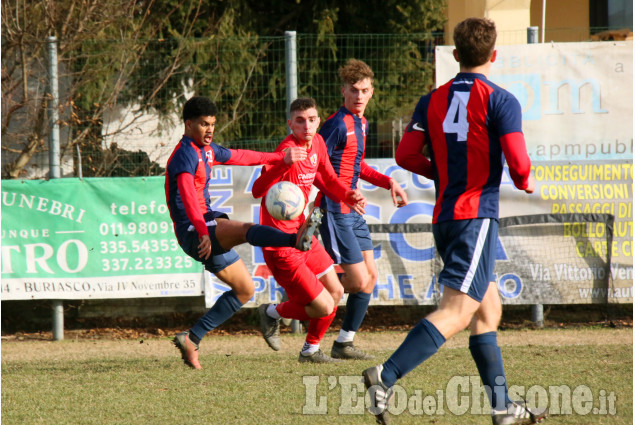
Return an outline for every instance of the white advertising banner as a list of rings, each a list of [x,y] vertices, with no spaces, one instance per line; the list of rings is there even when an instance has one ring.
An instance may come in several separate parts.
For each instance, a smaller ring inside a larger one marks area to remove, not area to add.
[[[601,42],[508,46],[501,46],[490,79],[517,95],[523,109],[523,125],[536,182],[536,192],[530,196],[514,188],[506,168],[501,187],[501,217],[524,216],[536,214],[611,214],[615,223],[591,221],[558,223],[557,231],[531,228],[519,231],[501,230],[497,252],[496,279],[505,303],[524,304],[550,304],[615,302],[632,303],[633,233],[632,193],[633,189],[632,135],[633,131],[632,42]],[[204,293],[209,305],[229,287],[204,274],[200,265],[183,253],[175,240],[165,202],[163,178],[63,179],[44,181],[2,181],[2,300],[199,296]],[[372,234],[379,274],[371,304],[433,304],[438,298],[434,244],[429,229],[411,233],[393,230]],[[434,182],[402,170],[393,159],[366,160],[372,167],[400,182],[407,192],[410,204],[396,210],[387,191],[361,181],[360,188],[369,201],[365,217],[369,224],[430,223],[435,199]],[[212,208],[229,214],[235,220],[258,223],[260,203],[250,193],[261,167],[218,167],[214,167],[211,186]],[[283,290],[267,270],[260,248],[243,245],[236,248],[253,276],[256,293],[248,307],[282,299]],[[448,81],[459,71],[450,47],[437,47],[437,81]]]
[[[557,43],[517,45],[508,45],[497,47],[497,57],[491,68],[490,80],[513,93],[520,102],[523,113],[523,127],[531,160],[537,161],[588,161],[624,159],[631,161],[633,156],[633,41],[614,42]],[[440,86],[455,76],[460,69],[452,54],[454,46],[437,46],[436,51],[436,85]]]

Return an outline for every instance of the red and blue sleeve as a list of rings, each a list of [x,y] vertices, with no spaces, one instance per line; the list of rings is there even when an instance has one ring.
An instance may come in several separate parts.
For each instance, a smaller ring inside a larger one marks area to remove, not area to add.
[[[230,153],[230,157],[222,164],[229,165],[240,165],[244,166],[253,165],[266,165],[283,163],[285,154],[284,152],[277,152],[269,153],[238,149],[228,149]]]
[[[254,198],[259,198],[263,197],[271,186],[281,180],[284,174],[289,170],[290,166],[281,161],[279,163],[264,165],[260,176],[254,183],[252,187],[252,194]],[[274,153],[284,155],[284,149],[293,146],[285,141],[283,141],[276,149]]]
[[[199,207],[198,197],[195,189],[194,180],[194,176],[189,173],[185,172],[177,175],[177,186],[188,218],[196,230],[200,238],[201,237],[208,234],[208,232],[203,215]]]
[[[271,186],[281,180],[283,176],[289,167],[284,163],[277,165],[264,165],[261,174],[252,186],[252,194],[254,198],[260,198],[266,195],[267,192]]]
[[[500,143],[508,165],[511,178],[517,188],[523,190],[527,188],[531,167],[531,162],[527,153],[525,141],[523,134],[519,132],[515,132],[504,135],[500,139]]]
[[[387,176],[371,168],[363,159],[360,164],[361,171],[360,172],[360,178],[376,186],[381,187],[388,190],[390,189],[390,177]]]
[[[531,166],[531,162],[527,153],[525,140],[522,131],[522,112],[520,104],[517,99],[507,92],[501,91],[497,91],[493,96],[496,121],[498,126],[498,134],[502,135],[499,140],[509,168],[511,178],[517,188],[523,190],[527,188]]]

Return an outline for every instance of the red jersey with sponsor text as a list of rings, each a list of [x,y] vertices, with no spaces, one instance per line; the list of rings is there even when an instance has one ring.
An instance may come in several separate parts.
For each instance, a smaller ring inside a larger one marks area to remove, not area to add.
[[[323,138],[318,133],[313,138],[311,147],[307,151],[307,158],[288,166],[264,166],[261,175],[254,183],[251,193],[256,197],[262,197],[260,213],[260,224],[271,226],[288,233],[295,233],[305,221],[304,214],[293,220],[278,220],[272,217],[268,212],[265,205],[265,195],[269,187],[280,181],[288,181],[294,183],[302,190],[306,204],[309,200],[309,196],[316,174],[319,172],[324,181],[334,192],[343,198],[348,189],[340,182],[331,165]],[[293,135],[288,135],[277,148],[276,153],[291,147],[300,146]],[[262,248],[266,250],[274,250],[277,248]]]

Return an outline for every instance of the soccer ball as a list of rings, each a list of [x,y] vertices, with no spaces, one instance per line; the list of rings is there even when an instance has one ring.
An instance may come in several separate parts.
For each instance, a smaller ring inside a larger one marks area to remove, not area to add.
[[[305,204],[305,200],[304,195],[301,189],[293,183],[286,181],[282,181],[273,185],[268,191],[265,200],[266,207],[270,215],[274,218],[280,220],[292,220],[300,216],[304,210]]]

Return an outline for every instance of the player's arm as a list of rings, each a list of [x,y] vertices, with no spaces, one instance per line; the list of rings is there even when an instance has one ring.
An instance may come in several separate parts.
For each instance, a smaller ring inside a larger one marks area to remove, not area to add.
[[[299,147],[286,145],[284,142],[276,148],[276,153],[284,153],[285,156],[285,161],[271,165],[264,165],[260,176],[254,183],[252,187],[252,194],[255,198],[259,198],[263,197],[271,186],[281,180],[284,174],[288,171],[290,166],[299,161],[306,159],[307,154],[306,149]],[[291,158],[288,162],[286,158]]]
[[[373,169],[362,159],[360,166],[361,169],[360,174],[360,178],[374,185],[385,189],[390,190],[394,205],[400,207],[407,205],[408,201],[406,193],[400,185],[400,184],[393,179]]]
[[[360,166],[360,178],[376,186],[381,187],[388,190],[390,189],[390,182],[391,178],[375,170],[371,167],[362,159]]]
[[[326,196],[332,199],[338,199],[337,195],[332,192],[324,182],[320,173],[316,173],[316,175],[313,184]],[[359,202],[352,204],[346,203],[350,208],[356,212],[361,215],[365,214],[364,208],[366,204],[365,199],[363,202]]]
[[[221,163],[227,165],[239,165],[243,166],[256,165],[269,165],[282,163],[289,165],[302,160],[306,159],[306,150],[298,147],[291,147],[283,151],[269,153],[240,149],[229,149],[217,145],[213,146],[215,155],[214,163]]]
[[[266,195],[269,188],[276,183],[281,180],[286,171],[290,168],[284,163],[274,165],[264,165],[261,174],[252,186],[252,194],[254,198],[260,198]]]
[[[179,193],[185,209],[186,215],[194,227],[199,237],[199,256],[207,260],[211,254],[211,241],[209,237],[208,231],[203,214],[200,209],[194,183],[194,176],[186,171],[177,175],[177,185]]]
[[[421,175],[429,179],[434,179],[431,161],[423,154],[423,149],[426,144],[425,130],[417,123],[412,120],[408,125],[398,146],[395,157],[397,164],[401,167],[416,174]]]
[[[500,139],[501,145],[507,162],[512,180],[517,188],[528,193],[533,193],[535,187],[535,183],[531,171],[531,162],[527,153],[524,135],[520,132],[514,132],[503,135]]]

